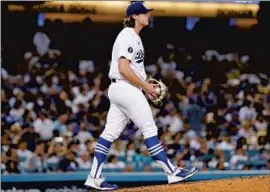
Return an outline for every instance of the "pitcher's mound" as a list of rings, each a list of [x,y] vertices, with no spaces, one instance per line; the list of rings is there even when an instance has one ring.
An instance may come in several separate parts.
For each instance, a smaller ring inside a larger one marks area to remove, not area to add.
[[[255,177],[248,177],[234,178],[218,180],[213,180],[193,182],[184,182],[176,184],[170,185],[167,184],[163,185],[157,185],[144,187],[126,188],[118,190],[116,191],[119,192],[270,192],[270,176],[257,176]]]

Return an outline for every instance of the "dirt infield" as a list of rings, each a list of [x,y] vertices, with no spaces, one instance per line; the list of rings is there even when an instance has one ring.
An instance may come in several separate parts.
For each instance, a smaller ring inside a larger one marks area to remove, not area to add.
[[[187,182],[171,185],[156,185],[144,187],[126,188],[117,190],[117,192],[270,192],[270,176],[260,176],[258,177],[246,177],[236,178],[217,180],[205,181],[191,182]]]

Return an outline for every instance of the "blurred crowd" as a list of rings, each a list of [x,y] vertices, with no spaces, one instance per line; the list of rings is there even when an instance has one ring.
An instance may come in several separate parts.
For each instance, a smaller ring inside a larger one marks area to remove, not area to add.
[[[162,79],[170,89],[162,106],[151,105],[156,123],[159,129],[159,136],[169,158],[177,165],[183,167],[197,166],[204,170],[231,170],[270,169],[270,123],[270,94],[269,73],[254,73],[249,63],[250,56],[236,53],[220,53],[216,50],[207,50],[195,59],[188,50],[176,47],[171,44],[166,44],[161,55],[153,63],[146,63],[146,70],[149,76]],[[65,57],[60,50],[50,48],[51,40],[46,33],[39,31],[33,36],[33,43],[36,49],[25,53],[17,74],[10,74],[7,68],[1,65],[1,172],[4,174],[30,172],[41,172],[56,171],[60,172],[90,170],[95,144],[105,125],[107,112],[110,104],[107,95],[110,80],[107,73],[111,62],[104,64],[102,69],[94,60],[80,60],[73,69],[59,65],[59,59]],[[160,170],[149,154],[143,140],[141,131],[130,121],[121,136],[113,145],[104,168],[108,171],[116,170],[129,171],[151,171]]]

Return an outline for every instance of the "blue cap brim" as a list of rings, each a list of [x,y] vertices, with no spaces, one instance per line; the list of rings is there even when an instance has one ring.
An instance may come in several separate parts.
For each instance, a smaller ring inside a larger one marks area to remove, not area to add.
[[[146,10],[136,13],[139,14],[145,14],[149,12],[155,10],[153,9],[144,9]]]

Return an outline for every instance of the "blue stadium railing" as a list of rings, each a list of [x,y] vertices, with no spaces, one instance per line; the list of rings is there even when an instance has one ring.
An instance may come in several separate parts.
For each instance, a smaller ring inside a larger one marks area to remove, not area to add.
[[[80,172],[56,173],[41,173],[21,174],[1,175],[1,182],[4,183],[29,182],[47,182],[54,181],[52,182],[59,181],[84,181],[89,173],[88,171],[78,171]],[[140,181],[157,183],[155,182],[166,182],[166,175],[162,172],[133,172],[129,173],[123,172],[107,172],[103,174],[107,179],[107,181],[112,182],[137,182],[139,177]],[[270,175],[270,170],[254,170],[252,171],[202,171],[193,177],[188,180],[192,181],[218,179],[238,177],[253,176],[266,175]]]

